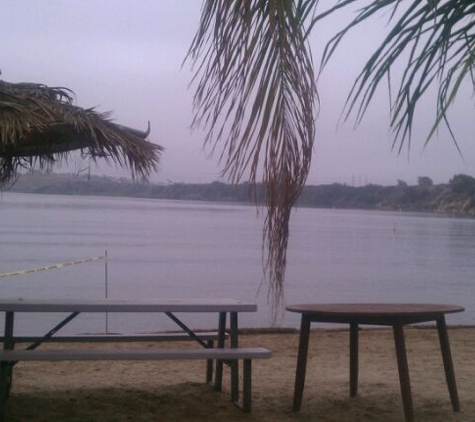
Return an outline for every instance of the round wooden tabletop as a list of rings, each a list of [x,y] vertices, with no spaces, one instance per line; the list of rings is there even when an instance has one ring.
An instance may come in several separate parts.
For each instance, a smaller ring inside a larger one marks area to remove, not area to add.
[[[456,305],[434,304],[380,303],[327,303],[323,304],[299,304],[288,306],[286,309],[291,312],[301,313],[315,322],[333,322],[389,325],[399,323],[404,323],[404,324],[437,320],[444,315],[450,313],[463,312],[464,308]]]

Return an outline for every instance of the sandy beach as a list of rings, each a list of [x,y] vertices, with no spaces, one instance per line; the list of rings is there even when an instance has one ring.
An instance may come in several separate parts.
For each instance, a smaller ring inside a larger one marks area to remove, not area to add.
[[[306,384],[301,411],[295,414],[291,410],[298,340],[298,332],[251,332],[241,336],[241,345],[266,347],[272,350],[274,356],[270,360],[255,361],[253,365],[253,408],[251,414],[244,414],[231,403],[229,393],[229,371],[225,371],[224,390],[220,394],[204,383],[205,363],[200,361],[123,362],[103,362],[19,363],[14,370],[14,383],[7,407],[7,421],[99,421],[103,422],[142,421],[276,421],[318,421],[335,422],[376,421],[387,422],[404,420],[400,394],[392,331],[387,329],[363,329],[360,336],[360,377],[358,397],[350,399],[348,391],[348,330],[312,330]],[[461,406],[461,413],[453,413],[450,404],[436,330],[432,328],[409,328],[405,330],[416,422],[471,422],[475,420],[475,328],[450,327],[449,332]],[[118,345],[94,346],[84,344],[79,347],[131,347]],[[176,347],[176,344],[162,343],[159,347]],[[157,347],[151,344],[139,344],[135,347]],[[180,348],[193,346],[180,343]]]

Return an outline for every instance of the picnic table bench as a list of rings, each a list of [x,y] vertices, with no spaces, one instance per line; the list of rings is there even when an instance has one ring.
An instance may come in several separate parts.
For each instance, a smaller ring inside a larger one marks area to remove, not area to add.
[[[187,341],[194,340],[188,333],[180,332],[165,332],[161,333],[90,333],[44,337],[38,338],[38,336],[15,336],[11,338],[12,350],[17,343],[29,343],[31,348],[31,344],[40,343],[105,343],[150,342],[148,343],[171,341]],[[216,343],[219,339],[219,335],[218,331],[210,332],[199,331],[194,333],[197,339],[206,343],[206,348],[214,348]],[[206,367],[206,383],[212,382],[213,374],[213,359],[208,359]],[[4,344],[5,338],[0,335],[0,342]],[[230,336],[225,332],[225,339]]]
[[[215,388],[221,392],[223,364],[227,364],[231,369],[231,400],[239,406],[239,361],[243,361],[243,397],[240,406],[244,412],[251,412],[251,394],[252,360],[270,358],[271,352],[261,347],[243,348],[238,346],[238,312],[251,312],[257,309],[256,305],[230,299],[222,300],[167,300],[158,302],[148,301],[130,301],[105,299],[98,301],[57,301],[5,300],[0,301],[0,312],[5,312],[5,334],[0,338],[3,343],[3,350],[0,350],[0,421],[3,421],[5,403],[10,391],[13,366],[20,361],[53,361],[130,360],[207,360],[207,382],[211,381],[213,361],[216,363]],[[135,334],[93,334],[66,336],[56,336],[55,334],[82,312],[149,312],[164,313],[184,331],[179,333]],[[166,341],[194,340],[199,343],[200,348],[144,349],[130,347],[118,349],[105,349],[96,347],[91,349],[37,349],[43,342],[109,342]],[[14,315],[20,312],[69,312],[68,316],[43,336],[15,336],[13,330]],[[219,314],[218,328],[217,332],[195,332],[176,316],[174,312],[215,312]],[[32,343],[24,349],[15,349],[17,343]],[[229,312],[230,318],[230,328],[226,329],[226,316]],[[226,348],[226,337],[231,341]]]
[[[243,360],[243,391],[242,408],[244,412],[249,413],[251,409],[252,359],[258,359],[269,358],[271,353],[268,349],[256,347],[257,348],[224,348],[202,349],[157,349],[153,350],[147,349],[120,349],[116,350],[80,349],[36,350],[6,350],[0,351],[0,359],[2,366],[1,377],[0,381],[3,388],[8,388],[8,370],[3,368],[4,365],[10,365],[14,362],[23,361],[47,361],[51,362],[66,361],[90,361],[113,360],[139,361],[160,360],[177,360],[181,359],[188,360],[204,359],[208,360],[221,360],[229,362]],[[4,399],[9,395],[6,390]]]

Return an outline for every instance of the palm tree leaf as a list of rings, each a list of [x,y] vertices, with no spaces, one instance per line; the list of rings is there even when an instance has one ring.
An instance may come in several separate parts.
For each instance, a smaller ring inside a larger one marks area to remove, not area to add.
[[[413,125],[416,120],[415,116],[420,100],[434,85],[438,91],[435,118],[424,145],[433,137],[442,122],[446,125],[457,148],[458,146],[449,123],[448,110],[460,91],[463,81],[469,78],[474,87],[475,83],[473,72],[475,44],[475,3],[463,0],[413,1],[393,0],[374,0],[359,10],[357,16],[328,42],[322,58],[321,69],[325,67],[335,52],[342,39],[347,36],[351,29],[387,10],[391,10],[390,22],[394,22],[388,34],[366,63],[356,80],[348,96],[342,116],[346,121],[354,112],[356,125],[360,123],[373,99],[376,90],[383,80],[390,80],[390,71],[400,60],[405,60],[406,64],[397,89],[396,95],[392,98],[390,85],[391,119],[390,124],[394,131],[393,147],[399,144],[399,153],[406,142],[409,150]],[[334,6],[316,16],[310,26],[343,8],[354,7],[356,0],[337,1]]]
[[[223,166],[223,174],[236,184],[247,176],[251,187],[251,197],[257,202],[256,185],[261,181],[265,191],[266,214],[263,237],[265,279],[269,282],[269,292],[276,305],[282,296],[285,271],[289,221],[292,207],[305,183],[309,168],[315,132],[314,122],[318,100],[313,69],[312,57],[306,40],[305,21],[317,1],[257,0],[204,0],[200,25],[187,56],[197,67],[193,82],[195,86],[193,128],[205,127],[206,131],[205,144],[210,146],[213,152],[220,149],[220,161]]]

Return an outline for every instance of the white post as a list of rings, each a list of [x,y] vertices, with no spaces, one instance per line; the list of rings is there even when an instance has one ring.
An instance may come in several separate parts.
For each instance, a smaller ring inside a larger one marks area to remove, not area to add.
[[[105,297],[107,300],[108,296],[108,261],[107,250],[105,250],[105,257],[104,255],[105,261]],[[106,334],[108,334],[108,313],[106,312],[105,316]]]

